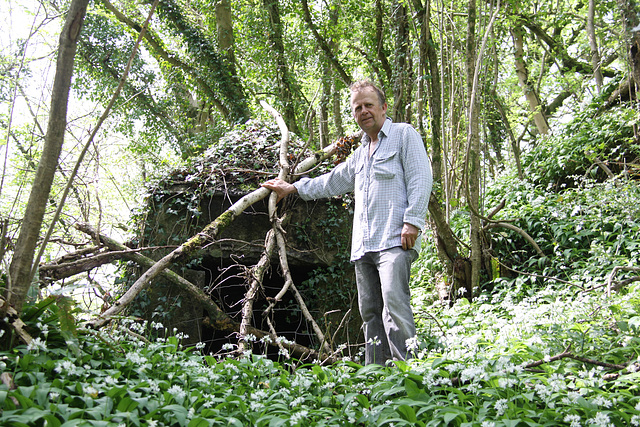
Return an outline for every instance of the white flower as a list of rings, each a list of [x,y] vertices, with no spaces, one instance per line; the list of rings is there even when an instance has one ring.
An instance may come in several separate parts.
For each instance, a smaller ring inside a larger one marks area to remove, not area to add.
[[[588,423],[593,424],[599,427],[608,427],[614,425],[610,423],[610,421],[609,416],[601,412],[598,412],[595,417],[588,420]]]
[[[495,406],[496,412],[498,416],[502,416],[508,408],[507,400],[505,399],[500,399],[496,402]]]
[[[289,351],[287,349],[281,348],[278,354],[283,356],[288,359],[290,357],[289,355]]]
[[[183,400],[186,395],[186,393],[181,387],[177,385],[173,385],[168,389],[168,393],[172,395],[177,400]]]
[[[134,364],[141,365],[147,362],[147,359],[139,354],[135,352],[131,352],[126,355],[126,359],[130,361]]]
[[[270,344],[272,341],[271,337],[267,335],[265,335],[259,340],[262,342],[266,344]]]
[[[250,410],[253,412],[257,412],[261,411],[264,407],[265,406],[261,403],[256,401],[251,401],[249,405]]]
[[[636,426],[640,426],[640,415],[633,415],[630,421],[631,425]]]
[[[516,379],[512,378],[501,378],[498,380],[498,384],[500,388],[510,388],[514,386],[518,383]]]
[[[304,410],[301,411],[296,413],[292,415],[290,419],[290,423],[292,426],[298,424],[300,421],[305,420],[308,414],[308,411]]]
[[[570,423],[570,427],[581,427],[580,419],[581,421],[581,419],[579,415],[572,414],[574,415],[569,415],[565,416],[564,421],[565,422]]]
[[[481,425],[481,427],[495,427],[495,422],[487,421],[483,421]]]
[[[367,341],[367,345],[368,344],[376,345],[377,346],[381,344],[381,341],[378,336],[374,336],[376,337],[371,338]]]
[[[293,407],[291,408],[298,406],[305,401],[304,397],[300,396],[292,401],[291,400],[290,407]]]
[[[607,408],[611,408],[612,404],[613,403],[609,400],[600,395],[597,395],[592,401],[593,405],[601,406]]]
[[[226,343],[222,346],[222,350],[227,351],[231,351],[235,348],[235,344],[230,343]]]
[[[158,423],[158,421],[157,420],[153,420],[149,419],[151,420],[147,420],[147,425],[150,427],[156,427]]]
[[[407,351],[415,351],[419,349],[419,344],[417,335],[407,339],[405,343],[406,345]]]
[[[37,350],[35,351],[41,350],[45,351],[47,350],[46,343],[39,337],[32,339],[30,343],[27,346],[27,350],[30,351]]]
[[[251,334],[246,334],[244,337],[244,341],[249,342],[255,342],[257,338],[255,335]]]

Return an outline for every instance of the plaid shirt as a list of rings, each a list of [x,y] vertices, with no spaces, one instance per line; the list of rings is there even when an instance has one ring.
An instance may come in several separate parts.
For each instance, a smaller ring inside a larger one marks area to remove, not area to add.
[[[354,192],[355,203],[351,253],[351,262],[361,258],[365,253],[380,251],[401,245],[401,233],[404,223],[409,223],[421,230],[425,227],[428,202],[432,186],[432,177],[430,163],[421,137],[413,127],[404,123],[392,123],[391,119],[387,118],[378,136],[379,140],[372,157],[368,155],[370,139],[366,134],[362,139],[362,143],[346,161],[338,165],[330,172],[314,179],[304,178],[294,184],[303,200],[319,199]],[[421,233],[414,247],[419,249],[421,244]]]

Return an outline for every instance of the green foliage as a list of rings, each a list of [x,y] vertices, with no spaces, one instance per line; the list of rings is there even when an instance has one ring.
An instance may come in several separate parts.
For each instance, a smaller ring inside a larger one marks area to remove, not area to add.
[[[637,182],[624,179],[613,180],[600,184],[584,180],[582,185],[559,192],[547,192],[526,183],[505,179],[493,188],[490,199],[494,205],[501,199],[506,200],[506,205],[499,216],[505,219],[514,218],[513,224],[526,231],[538,244],[544,253],[544,257],[538,256],[531,245],[515,232],[497,229],[492,235],[497,258],[518,270],[554,276],[586,286],[594,285],[602,282],[615,266],[635,265],[635,260],[640,259],[640,187]]]
[[[0,422],[4,425],[131,425],[253,425],[328,426],[371,425],[537,426],[638,425],[640,421],[640,390],[637,384],[637,363],[640,352],[640,332],[637,314],[640,304],[637,287],[604,301],[600,293],[575,294],[557,288],[525,298],[506,285],[470,304],[462,300],[450,308],[435,303],[429,310],[435,316],[423,322],[422,337],[409,344],[416,357],[408,362],[396,362],[389,367],[363,366],[346,359],[331,366],[301,365],[292,360],[271,361],[259,355],[244,355],[236,359],[200,354],[201,344],[186,349],[181,346],[182,335],[172,336],[158,323],[140,323],[121,318],[110,330],[92,331],[79,328],[78,346],[75,352],[54,335],[55,313],[39,306],[40,318],[31,316],[28,324],[40,325],[31,329],[37,342],[0,353],[2,370],[10,374],[16,385],[15,390],[0,384]],[[559,357],[568,347],[573,357]],[[612,365],[629,366],[621,371]]]
[[[634,128],[640,117],[635,109],[624,106],[598,113],[597,106],[593,105],[578,114],[557,136],[545,138],[522,158],[525,174],[530,181],[543,188],[547,186],[557,189],[562,189],[563,185],[572,185],[576,176],[584,176],[600,180],[606,179],[607,175],[602,169],[596,166],[596,160],[604,162],[615,174],[625,171],[627,163],[633,162],[640,157],[640,147],[634,140]]]

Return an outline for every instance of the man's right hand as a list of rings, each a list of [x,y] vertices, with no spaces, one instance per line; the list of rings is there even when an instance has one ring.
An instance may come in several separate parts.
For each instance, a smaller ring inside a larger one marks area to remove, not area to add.
[[[278,196],[277,201],[278,202],[283,198],[292,193],[298,192],[297,191],[296,187],[289,183],[279,178],[275,178],[267,181],[261,184],[261,186],[276,192],[277,196]]]

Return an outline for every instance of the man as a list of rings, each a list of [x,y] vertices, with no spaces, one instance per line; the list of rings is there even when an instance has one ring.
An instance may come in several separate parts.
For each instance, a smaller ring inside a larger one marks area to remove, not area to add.
[[[366,343],[365,363],[385,364],[387,360],[404,360],[407,356],[406,340],[415,336],[415,325],[410,304],[409,280],[411,263],[417,258],[421,243],[421,231],[424,227],[432,184],[430,163],[421,138],[414,128],[404,123],[394,123],[386,117],[387,107],[384,93],[371,82],[364,81],[351,84],[350,104],[354,118],[365,134],[360,145],[348,159],[328,173],[314,179],[304,178],[293,185],[279,179],[266,181],[263,186],[276,192],[279,200],[291,193],[298,192],[303,200],[325,198],[354,191],[355,202],[351,254],[351,260],[355,265],[359,308],[363,321]]]

